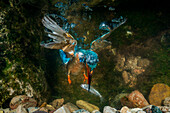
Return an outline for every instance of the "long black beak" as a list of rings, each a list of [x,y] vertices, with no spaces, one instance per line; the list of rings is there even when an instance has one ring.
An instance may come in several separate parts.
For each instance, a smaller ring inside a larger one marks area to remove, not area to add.
[[[88,85],[89,83],[88,91],[90,91],[91,82],[92,76],[92,74],[90,70],[88,77]]]
[[[87,71],[88,79],[88,83],[89,87],[88,85],[88,91],[90,91],[90,87],[91,83],[92,75],[90,67],[87,65],[87,62],[86,64]]]

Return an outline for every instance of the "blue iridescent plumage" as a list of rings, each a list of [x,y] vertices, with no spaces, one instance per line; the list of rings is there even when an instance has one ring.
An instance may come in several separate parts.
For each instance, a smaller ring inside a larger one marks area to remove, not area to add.
[[[75,40],[73,36],[67,32],[73,27],[75,27],[76,24],[72,23],[73,24],[68,24],[66,19],[64,17],[60,17],[64,22],[66,24],[62,25],[62,29],[58,24],[58,22],[56,22],[48,16],[45,16],[42,20],[43,25],[47,28],[46,32],[51,39],[50,41],[41,43],[40,45],[46,48],[53,49],[58,49],[60,54],[60,56],[64,64],[66,64],[68,69],[68,80],[69,84],[71,84],[70,75],[73,74],[78,74],[79,72],[83,72],[85,77],[84,82],[88,77],[89,90],[90,88],[91,79],[93,71],[96,67],[98,62],[99,62],[98,55],[96,52],[97,50],[102,48],[106,45],[110,44],[112,43],[106,40],[105,39],[110,36],[111,32],[115,30],[118,27],[126,22],[126,19],[125,19],[121,17],[117,19],[113,20],[110,23],[106,22],[102,22],[99,27],[99,29],[107,31],[108,32],[99,37],[95,40],[91,42],[90,47],[89,49],[83,49],[84,43],[84,38],[82,37],[76,39],[78,40]],[[57,5],[59,9],[61,4],[62,3],[58,3]],[[51,15],[54,19],[58,17],[55,17],[55,15]],[[87,78],[86,76],[86,72],[88,76]]]

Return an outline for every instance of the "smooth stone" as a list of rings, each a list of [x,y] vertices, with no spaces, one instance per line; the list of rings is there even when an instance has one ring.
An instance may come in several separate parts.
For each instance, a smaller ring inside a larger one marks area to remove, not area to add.
[[[63,106],[61,107],[52,113],[71,113],[68,108],[67,108]]]
[[[69,102],[64,105],[63,106],[69,109],[70,113],[71,112],[78,110],[78,107],[75,105]]]
[[[147,113],[144,111],[138,110],[140,111],[135,112],[138,113]]]
[[[149,105],[144,107],[141,109],[147,113],[152,113],[152,109],[151,111],[152,105]]]
[[[44,107],[48,104],[45,102],[42,103],[44,104],[41,104],[40,108]]]
[[[29,113],[31,113],[38,110],[40,108],[38,107],[30,107],[27,109]]]
[[[7,109],[3,109],[4,113],[9,113],[10,112],[10,108],[5,108]]]
[[[57,109],[61,107],[62,106],[64,102],[64,98],[60,98],[62,99],[56,99],[54,100],[50,103],[53,107]]]
[[[90,113],[90,112],[84,109],[80,109],[73,112],[74,113]]]
[[[121,104],[121,100],[120,102],[121,98],[125,97],[129,95],[128,93],[122,93],[117,95],[116,95],[114,99],[111,103],[111,106],[118,109],[121,109],[122,105]]]
[[[8,112],[4,112],[7,113],[17,113],[16,109],[12,110]]]
[[[54,111],[56,109],[51,105],[48,104],[44,107],[47,109],[51,111]]]
[[[21,105],[19,105],[16,110],[17,113],[27,113],[26,109]]]
[[[123,113],[131,113],[130,109],[126,106],[125,106],[121,108],[120,112]]]
[[[79,108],[84,109],[90,112],[95,111],[93,110],[98,110],[100,109],[96,106],[87,102],[82,100],[78,100],[77,102],[76,100],[76,104]]]
[[[157,106],[161,106],[162,102],[165,98],[170,96],[170,87],[168,85],[160,83],[156,84],[153,86],[149,95],[149,100],[150,104]]]
[[[163,100],[163,105],[166,106],[170,107],[170,97],[166,97],[164,101]]]
[[[49,112],[41,111],[37,110],[39,111],[31,112],[34,113],[47,113]]]
[[[159,109],[164,113],[165,113],[169,112],[170,113],[170,108],[170,107],[166,106],[158,106]]]
[[[131,113],[135,113],[139,111],[144,111],[140,108],[132,108],[134,109],[130,109]]]
[[[43,107],[38,110],[41,111],[48,112],[48,109],[45,107]]]
[[[97,110],[93,110],[95,111],[92,111],[92,113],[101,113],[101,112]]]
[[[37,101],[36,100],[25,95],[20,95],[13,97],[9,105],[11,109],[16,109],[19,105],[23,105],[23,107],[27,109],[27,108],[32,107],[36,107],[37,103]]]
[[[103,110],[103,113],[116,113],[117,110],[116,109],[109,106],[105,106]]]
[[[138,90],[134,90],[136,91],[131,92],[128,96],[121,98],[121,101],[122,105],[126,106],[130,108],[141,108],[146,106],[149,105],[149,104],[145,98],[142,94],[142,92],[141,94]]]
[[[162,112],[158,107],[153,105],[151,109],[152,111],[152,113],[162,113]]]

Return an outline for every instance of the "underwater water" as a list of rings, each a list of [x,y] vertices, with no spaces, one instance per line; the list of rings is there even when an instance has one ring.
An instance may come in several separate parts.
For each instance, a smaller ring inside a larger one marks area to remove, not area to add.
[[[1,55],[0,62],[0,95],[1,99],[0,106],[4,107],[8,107],[8,103],[11,98],[16,95],[25,94],[30,95],[37,99],[41,103],[45,101],[50,102],[55,99],[64,98],[65,103],[71,102],[75,105],[77,100],[83,100],[98,106],[102,112],[104,106],[111,106],[119,109],[121,108],[120,97],[130,93],[135,90],[139,90],[148,101],[149,99],[149,94],[153,85],[159,83],[163,83],[170,86],[169,56],[170,38],[170,14],[168,13],[169,9],[166,4],[161,3],[161,1],[152,2],[142,1],[137,2],[133,1],[116,0],[118,1],[110,0],[106,1],[102,0],[44,0],[40,2],[39,1],[29,0],[25,1],[21,0],[17,1],[13,0],[11,1],[1,1],[0,9],[2,9],[0,21],[1,25],[0,44]],[[58,39],[65,36],[62,33],[67,33],[72,35],[77,44],[74,48],[74,54],[72,55],[65,49],[57,47],[56,43],[60,44],[68,42]],[[45,15],[48,16],[66,32],[59,33],[52,27],[43,26],[42,21]],[[81,84],[89,84],[88,80],[84,81],[84,71],[87,76],[91,76],[91,90]],[[71,85],[68,81],[68,72],[71,80]],[[108,34],[110,35],[102,40],[102,37]],[[83,71],[78,72],[82,66]],[[60,37],[58,38],[52,38],[52,36]],[[77,54],[80,55],[77,60]],[[50,44],[55,41],[54,45]],[[139,6],[141,5],[145,5],[145,7]],[[28,87],[28,91],[24,89]],[[95,46],[92,45],[95,41]],[[76,64],[78,60],[80,63]],[[31,86],[31,88],[26,86]]]

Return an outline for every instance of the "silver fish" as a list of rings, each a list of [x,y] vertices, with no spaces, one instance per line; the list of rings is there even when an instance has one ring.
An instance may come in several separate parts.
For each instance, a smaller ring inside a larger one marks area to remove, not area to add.
[[[84,89],[95,95],[100,97],[100,101],[103,102],[104,99],[103,98],[101,94],[95,89],[91,86],[90,87],[90,91],[89,89],[89,85],[87,84],[81,84],[80,86]]]

